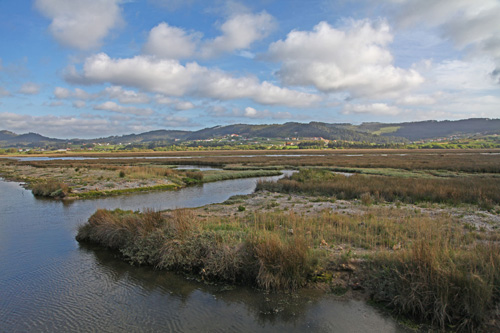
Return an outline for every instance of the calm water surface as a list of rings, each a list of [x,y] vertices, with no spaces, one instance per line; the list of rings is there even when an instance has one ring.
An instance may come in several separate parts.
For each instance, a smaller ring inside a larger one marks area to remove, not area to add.
[[[74,239],[78,225],[84,222],[98,208],[122,208],[126,209],[192,207],[223,201],[235,194],[247,194],[253,192],[256,179],[231,180],[172,192],[160,192],[65,203],[58,201],[36,199],[18,183],[0,181],[0,332],[66,332],[70,331],[127,332],[274,332],[278,331],[297,332],[406,332],[403,328],[361,301],[343,301],[311,291],[304,291],[291,295],[268,294],[247,288],[237,287],[211,286],[170,273],[143,267],[133,267],[117,258],[114,253],[92,246],[80,245]]]

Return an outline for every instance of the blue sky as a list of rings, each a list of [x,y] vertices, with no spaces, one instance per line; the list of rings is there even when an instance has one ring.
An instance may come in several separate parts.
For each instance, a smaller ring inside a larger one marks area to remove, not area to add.
[[[319,121],[332,123],[391,122],[454,119],[477,117],[500,118],[500,0],[329,0],[255,0],[251,1],[155,0],[21,0],[0,2],[0,128],[18,133],[35,132],[58,138],[87,138],[136,133],[159,129],[196,129],[237,123],[260,124]]]

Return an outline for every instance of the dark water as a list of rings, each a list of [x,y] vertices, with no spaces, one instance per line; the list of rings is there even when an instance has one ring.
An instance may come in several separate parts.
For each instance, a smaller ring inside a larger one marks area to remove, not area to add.
[[[233,194],[251,193],[255,185],[255,178],[206,184],[202,187],[194,187],[175,192],[161,192],[68,203],[36,199],[17,183],[0,181],[0,332],[72,332],[77,331],[92,332],[237,332],[278,331],[301,332],[307,331],[326,332],[405,332],[392,319],[385,317],[362,301],[339,301],[332,297],[309,291],[288,295],[269,294],[242,287],[232,288],[208,285],[166,272],[143,267],[133,267],[117,258],[114,253],[94,247],[79,245],[74,239],[78,224],[83,223],[98,208],[114,208],[137,209],[149,207],[162,209],[180,207],[190,207],[223,201]]]

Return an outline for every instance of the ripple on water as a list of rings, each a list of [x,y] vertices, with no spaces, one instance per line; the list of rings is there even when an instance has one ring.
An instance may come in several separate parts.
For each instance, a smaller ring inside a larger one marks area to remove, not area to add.
[[[166,272],[143,267],[134,267],[123,261],[113,252],[86,245],[79,245],[74,239],[77,224],[85,220],[94,212],[98,205],[108,208],[125,204],[134,209],[144,207],[145,196],[127,196],[126,201],[122,198],[76,202],[70,206],[58,202],[34,200],[29,192],[0,180],[0,331],[59,331],[139,332],[150,331],[273,332],[334,331],[338,330],[403,332],[393,321],[382,316],[362,302],[340,302],[326,296],[264,294],[247,288],[226,289],[219,286],[209,286]],[[219,184],[220,195],[211,187],[198,189],[199,193],[210,200],[225,198],[242,191],[242,184],[248,184],[249,194],[255,185],[255,179],[239,182],[223,182]],[[161,207],[189,199],[193,205],[208,203],[198,198],[190,198],[194,194],[178,191],[179,198],[161,197],[161,192],[153,194],[160,198]],[[11,211],[3,209],[10,205]]]

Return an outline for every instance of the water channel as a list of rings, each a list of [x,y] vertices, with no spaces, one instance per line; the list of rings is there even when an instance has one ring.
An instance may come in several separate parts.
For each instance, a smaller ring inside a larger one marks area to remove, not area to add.
[[[235,194],[247,194],[253,192],[257,179],[244,179],[210,183],[177,191],[158,192],[71,202],[36,199],[18,183],[0,180],[0,332],[70,332],[74,331],[113,332],[280,332],[406,332],[405,328],[362,301],[352,300],[343,301],[317,291],[305,290],[292,294],[269,294],[249,288],[209,285],[174,274],[145,267],[134,267],[116,257],[114,253],[92,246],[81,245],[74,239],[78,225],[86,221],[97,208],[124,209],[194,207],[223,201]]]

